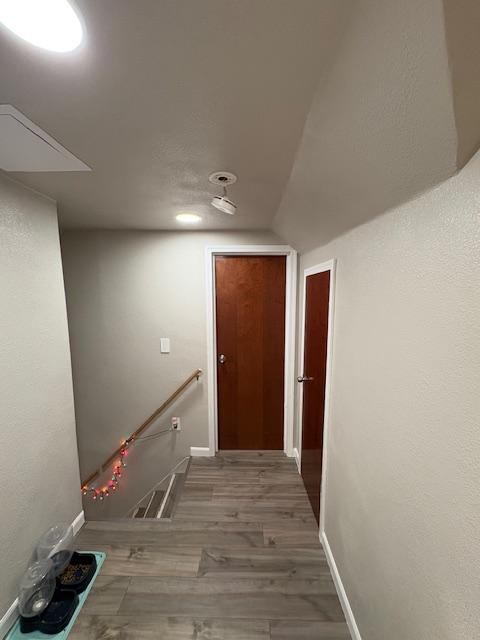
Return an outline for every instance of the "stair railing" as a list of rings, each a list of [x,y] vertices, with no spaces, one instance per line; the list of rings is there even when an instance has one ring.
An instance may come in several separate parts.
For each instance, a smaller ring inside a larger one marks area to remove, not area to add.
[[[151,494],[158,490],[159,487],[170,477],[174,475],[176,471],[181,465],[190,460],[190,456],[185,456],[171,468],[169,472],[163,476],[163,477],[160,481],[156,482],[154,486],[148,491],[145,494],[140,500],[138,500],[134,507],[130,509],[124,517],[126,518],[130,517],[134,517],[136,511],[140,506],[143,501]],[[188,470],[188,464],[187,467]]]
[[[88,487],[113,463],[124,450],[126,446],[133,443],[144,432],[184,391],[196,378],[197,382],[203,372],[202,369],[196,369],[145,421],[102,463],[100,467],[81,483],[81,489],[85,492]]]

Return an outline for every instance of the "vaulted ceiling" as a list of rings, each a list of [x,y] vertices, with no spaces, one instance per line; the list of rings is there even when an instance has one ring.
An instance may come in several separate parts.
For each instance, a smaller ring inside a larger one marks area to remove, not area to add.
[[[0,103],[13,105],[93,169],[83,173],[17,173],[13,176],[57,200],[62,227],[176,229],[175,213],[194,210],[203,215],[201,229],[273,228],[288,241],[302,249],[317,246],[448,178],[467,162],[480,143],[480,75],[477,70],[480,53],[480,3],[474,0],[217,0],[80,0],[75,3],[84,19],[88,39],[80,49],[69,54],[53,54],[31,47],[0,28]],[[220,214],[208,204],[215,189],[207,180],[209,173],[219,169],[234,171],[240,179],[228,194],[239,204],[234,217]]]
[[[57,199],[61,226],[71,227],[167,229],[178,227],[174,214],[189,209],[203,214],[202,228],[266,228],[271,224],[285,186],[318,79],[332,58],[344,26],[347,4],[331,0],[80,0],[75,3],[84,20],[87,37],[83,47],[69,54],[54,54],[31,47],[0,27],[0,103],[10,103],[93,169],[91,173],[15,173],[19,180]],[[238,182],[228,194],[239,204],[235,218],[222,214],[210,206],[211,195],[219,192],[207,181],[210,172],[227,169],[238,174]]]
[[[275,230],[301,249],[323,245],[333,238],[449,178],[468,161],[480,144],[480,75],[477,70],[480,57],[480,3],[476,0],[440,0],[419,0],[403,2],[396,0],[359,0],[350,14],[349,22],[335,58],[320,82],[310,110],[292,172],[274,223]]]

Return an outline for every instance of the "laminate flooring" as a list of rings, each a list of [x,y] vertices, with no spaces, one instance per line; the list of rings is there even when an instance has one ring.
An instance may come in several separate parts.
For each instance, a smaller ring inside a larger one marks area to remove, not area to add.
[[[293,461],[280,452],[222,452],[214,458],[193,458],[179,503],[170,522],[139,520],[88,522],[77,537],[78,549],[106,551],[107,559],[70,636],[70,640],[345,640],[350,637],[323,550],[318,539],[318,529],[300,476]]]

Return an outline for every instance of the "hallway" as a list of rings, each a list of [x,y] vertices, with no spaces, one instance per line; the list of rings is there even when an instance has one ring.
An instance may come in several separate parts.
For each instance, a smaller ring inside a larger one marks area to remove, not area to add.
[[[294,461],[280,452],[223,452],[214,458],[193,458],[181,500],[171,522],[140,521],[88,522],[79,535],[78,545],[82,550],[92,549],[106,551],[107,559],[71,635],[72,640],[120,639],[125,640],[188,640],[348,640],[349,635],[324,554],[319,543],[316,522]]]

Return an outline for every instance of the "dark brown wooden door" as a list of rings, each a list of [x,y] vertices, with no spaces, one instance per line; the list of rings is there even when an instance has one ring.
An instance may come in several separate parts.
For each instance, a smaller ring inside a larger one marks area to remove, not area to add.
[[[217,363],[218,417],[218,449],[283,449],[285,308],[286,260],[285,256],[216,256],[215,263]]]
[[[328,332],[330,277],[330,271],[308,275],[306,279],[305,306],[305,324],[303,380],[303,416],[302,439],[301,471],[303,479],[317,522],[319,521],[320,503],[320,490],[321,482],[326,379]]]

